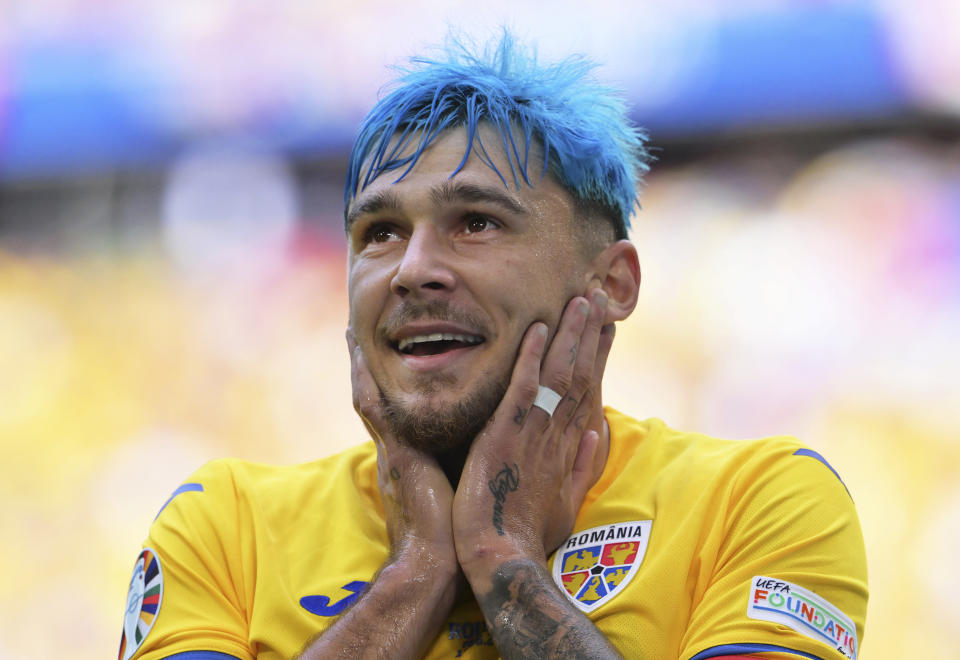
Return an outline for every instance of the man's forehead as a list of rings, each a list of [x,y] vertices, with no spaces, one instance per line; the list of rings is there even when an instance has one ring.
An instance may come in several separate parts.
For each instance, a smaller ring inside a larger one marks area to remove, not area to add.
[[[350,207],[371,186],[377,188],[387,183],[393,184],[404,180],[427,160],[435,167],[438,153],[442,151],[448,177],[452,181],[462,181],[467,178],[463,172],[473,172],[485,179],[488,172],[505,189],[515,193],[536,186],[544,180],[553,179],[544,166],[543,149],[538,139],[526,141],[520,128],[512,125],[509,133],[502,133],[497,127],[482,121],[472,137],[464,126],[451,127],[432,137],[427,145],[421,148],[422,134],[395,134],[388,142],[383,154],[391,154],[390,159],[397,162],[398,166],[385,168],[372,178],[367,178],[378,154],[369,154],[364,160],[359,179],[362,183],[354,198],[350,200]],[[456,188],[435,192],[435,198]],[[402,139],[404,145],[397,153],[393,153]]]

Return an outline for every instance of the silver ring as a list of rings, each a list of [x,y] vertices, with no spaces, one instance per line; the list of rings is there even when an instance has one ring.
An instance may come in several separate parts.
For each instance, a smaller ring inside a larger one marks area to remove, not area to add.
[[[557,406],[562,399],[561,395],[550,388],[540,385],[533,405],[540,408],[545,411],[548,415],[552,416]]]

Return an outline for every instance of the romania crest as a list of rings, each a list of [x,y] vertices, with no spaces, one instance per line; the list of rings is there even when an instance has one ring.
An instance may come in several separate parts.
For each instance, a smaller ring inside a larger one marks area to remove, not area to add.
[[[119,651],[118,660],[129,660],[140,647],[153,625],[162,600],[163,578],[159,559],[151,548],[145,548],[137,559],[130,583]]]
[[[649,539],[652,520],[617,523],[576,532],[558,548],[554,556],[553,571],[554,580],[581,611],[590,612],[608,601],[622,591],[632,579],[643,561]]]

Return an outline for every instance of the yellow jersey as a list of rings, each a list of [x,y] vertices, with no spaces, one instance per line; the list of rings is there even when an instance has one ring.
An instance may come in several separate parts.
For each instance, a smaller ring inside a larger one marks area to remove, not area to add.
[[[728,655],[749,654],[769,658],[855,659],[862,638],[867,599],[865,550],[854,503],[839,477],[819,454],[786,437],[747,441],[728,441],[672,430],[659,420],[637,421],[607,407],[611,447],[604,471],[584,499],[572,534],[548,560],[556,584],[626,658],[701,660]],[[389,546],[377,484],[375,446],[368,442],[331,457],[296,466],[274,467],[226,458],[206,464],[177,489],[153,523],[131,578],[119,660],[174,658],[178,660],[275,660],[294,657],[351,605],[388,557]],[[457,603],[439,632],[426,658],[498,658],[498,654],[477,603]]]

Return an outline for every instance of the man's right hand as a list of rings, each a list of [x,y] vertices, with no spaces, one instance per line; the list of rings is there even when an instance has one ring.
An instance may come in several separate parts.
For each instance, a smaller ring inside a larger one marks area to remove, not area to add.
[[[424,563],[456,573],[458,566],[453,537],[451,512],[453,497],[452,487],[436,459],[401,442],[391,433],[383,417],[379,389],[366,365],[361,349],[348,339],[351,350],[353,399],[354,406],[377,447],[378,481],[391,547],[391,561],[395,563]]]
[[[421,658],[436,637],[454,602],[460,573],[452,533],[452,509],[453,491],[447,478],[435,459],[404,444],[393,436],[383,418],[380,391],[364,360],[362,353],[348,333],[352,364],[351,371],[354,406],[377,446],[378,480],[392,553],[360,598],[299,656],[300,660],[315,660],[333,658]]]

